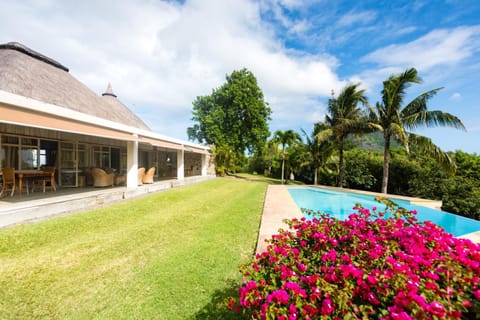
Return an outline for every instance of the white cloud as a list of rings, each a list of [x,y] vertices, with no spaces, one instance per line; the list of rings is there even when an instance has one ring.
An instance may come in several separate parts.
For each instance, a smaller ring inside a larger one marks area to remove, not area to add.
[[[453,29],[447,29],[433,30],[424,36],[406,44],[392,45],[379,49],[361,59],[366,62],[373,62],[381,65],[409,67],[413,66],[420,70],[427,70],[437,66],[453,64],[457,63],[471,56],[480,49],[480,44],[479,40],[480,34],[480,26],[474,26],[470,27],[460,27]]]
[[[449,100],[454,101],[460,101],[462,97],[460,93],[456,92],[450,96],[449,99]]]
[[[83,1],[79,2],[55,1],[10,2],[0,0],[2,7],[0,14],[0,42],[17,41],[55,59],[70,68],[72,74],[96,92],[102,93],[110,81],[119,99],[137,112],[156,131],[176,137],[185,138],[185,131],[191,117],[191,104],[197,95],[206,95],[225,81],[225,75],[244,67],[248,68],[255,74],[279,124],[284,114],[296,107],[314,114],[319,109],[309,112],[313,102],[303,95],[319,95],[328,96],[331,90],[343,86],[334,71],[336,60],[331,57],[293,55],[275,38],[268,25],[261,21],[258,2],[244,0],[191,0],[184,3],[123,0],[112,3],[105,1]],[[297,6],[297,1],[283,1],[282,5]],[[298,31],[305,27],[299,22],[291,26]]]
[[[363,11],[359,12],[349,12],[349,13],[342,16],[341,17],[337,23],[339,26],[344,27],[348,27],[357,24],[367,24],[372,21],[375,20],[376,16],[376,12],[374,11]]]

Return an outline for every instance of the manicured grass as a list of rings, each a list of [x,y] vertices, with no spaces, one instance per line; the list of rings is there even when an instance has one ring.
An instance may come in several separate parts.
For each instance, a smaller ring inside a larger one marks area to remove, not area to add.
[[[266,187],[265,183],[226,178],[220,178],[195,185],[132,200],[102,209],[9,229],[0,230],[0,319],[227,319],[236,317],[221,307],[221,301],[229,295],[235,295],[240,281],[239,267],[254,255]]]
[[[258,181],[265,182],[269,184],[281,184],[281,179],[266,177],[263,175],[256,174],[242,173],[236,173],[234,176],[238,178],[242,178],[251,181]],[[285,184],[298,185],[304,184],[305,183],[299,181],[285,180]]]

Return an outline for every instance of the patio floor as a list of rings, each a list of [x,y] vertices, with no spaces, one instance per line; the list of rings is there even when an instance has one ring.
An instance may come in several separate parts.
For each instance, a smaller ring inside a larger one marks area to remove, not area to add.
[[[188,177],[183,180],[167,180],[157,181],[152,184],[146,184],[134,189],[128,189],[124,186],[97,188],[92,187],[72,188],[58,188],[55,192],[49,191],[43,192],[38,190],[28,195],[24,192],[22,194],[15,192],[14,196],[10,198],[9,194],[4,194],[0,199],[0,228],[31,222],[41,221],[52,217],[90,210],[136,197],[167,190],[200,182],[214,178],[216,176],[195,176],[193,177]]]

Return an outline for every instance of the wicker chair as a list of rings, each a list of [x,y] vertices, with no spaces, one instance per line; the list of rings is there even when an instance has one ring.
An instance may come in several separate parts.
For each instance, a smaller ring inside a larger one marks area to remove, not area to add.
[[[91,170],[91,174],[93,178],[93,186],[96,187],[100,187],[113,186],[114,184],[114,180],[115,174],[113,173],[108,173],[103,170],[104,169],[96,168],[92,168]]]
[[[155,167],[152,167],[148,169],[148,170],[144,175],[142,179],[142,182],[145,184],[152,184],[154,181]]]
[[[138,169],[138,185],[142,185],[143,183],[143,178],[145,174],[145,169],[146,168],[142,167]]]
[[[2,188],[0,192],[0,196],[5,192],[8,190],[8,186],[11,186],[11,192],[10,196],[13,196],[16,187],[15,170],[14,168],[7,167],[3,168],[2,167],[2,172],[3,184]]]
[[[45,192],[46,186],[49,185],[50,185],[50,190],[52,191],[56,191],[55,173],[56,169],[55,167],[51,166],[45,166],[42,171],[48,174],[48,176],[43,179],[43,192]]]

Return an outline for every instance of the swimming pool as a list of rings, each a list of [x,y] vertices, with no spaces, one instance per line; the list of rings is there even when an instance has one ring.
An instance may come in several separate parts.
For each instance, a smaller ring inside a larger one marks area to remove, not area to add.
[[[305,208],[330,214],[331,216],[344,221],[350,214],[354,212],[353,208],[358,202],[364,207],[370,209],[375,206],[380,210],[384,210],[384,204],[375,201],[373,196],[359,194],[319,188],[288,188],[290,194],[299,208]],[[417,217],[419,221],[431,221],[442,227],[448,232],[455,236],[459,236],[478,231],[480,231],[480,221],[471,219],[446,212],[417,205],[413,205],[408,201],[405,200],[391,199],[400,206],[410,210],[414,209],[418,211]]]

